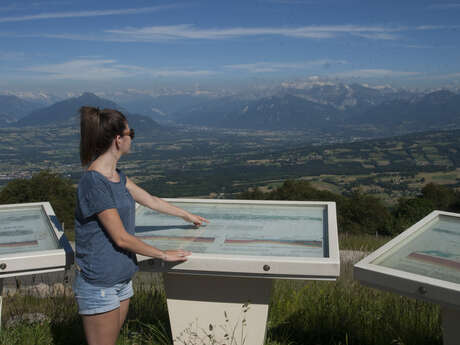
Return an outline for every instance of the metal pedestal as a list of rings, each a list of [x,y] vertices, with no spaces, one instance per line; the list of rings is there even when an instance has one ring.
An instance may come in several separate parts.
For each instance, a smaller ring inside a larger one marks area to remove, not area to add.
[[[0,278],[0,327],[1,329],[2,321],[2,312],[3,296],[3,280],[4,279]]]
[[[219,344],[223,343],[239,345],[263,345],[265,340],[267,318],[272,284],[272,279],[242,278],[164,273],[164,280],[168,309],[173,337],[174,345],[195,343],[200,339],[214,340]]]
[[[443,345],[458,345],[460,342],[460,310],[446,307],[442,307],[441,310],[442,321],[443,335]]]

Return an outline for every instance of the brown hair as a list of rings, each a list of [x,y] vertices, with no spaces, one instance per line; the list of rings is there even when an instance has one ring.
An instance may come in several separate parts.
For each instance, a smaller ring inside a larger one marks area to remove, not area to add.
[[[122,135],[127,125],[127,121],[124,115],[119,111],[111,109],[105,109],[101,110],[98,108],[87,106],[80,107],[80,158],[82,166],[87,166],[95,159],[108,150],[111,145],[114,138],[118,135]]]

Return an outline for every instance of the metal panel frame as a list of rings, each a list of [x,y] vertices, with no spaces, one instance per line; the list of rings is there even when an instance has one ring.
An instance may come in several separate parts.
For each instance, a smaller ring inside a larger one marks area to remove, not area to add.
[[[247,277],[298,279],[334,280],[340,275],[340,263],[335,202],[307,201],[277,201],[243,200],[203,199],[181,199],[169,198],[165,201],[170,202],[212,204],[268,205],[293,206],[321,206],[326,208],[327,216],[326,232],[329,257],[323,258],[310,258],[263,256],[234,255],[226,254],[212,254],[192,253],[187,262],[176,264],[166,263],[143,256],[137,256],[141,269],[174,273]],[[265,265],[270,267],[269,271],[264,270]]]
[[[38,202],[34,203],[27,203],[0,205],[0,209],[14,209],[40,206],[46,215],[48,223],[53,231],[57,242],[61,249],[46,250],[15,253],[11,253],[0,255],[0,264],[6,264],[6,269],[0,269],[0,278],[50,272],[59,271],[63,270],[68,267],[73,263],[73,251],[63,231],[53,222],[51,218],[56,216],[49,202]]]
[[[354,278],[366,285],[402,294],[411,297],[418,298],[443,305],[460,309],[460,284],[450,282],[417,274],[373,264],[372,262],[395,247],[399,245],[409,237],[422,230],[425,225],[441,216],[454,217],[460,219],[460,214],[441,211],[434,211],[413,225],[396,237],[354,265]]]

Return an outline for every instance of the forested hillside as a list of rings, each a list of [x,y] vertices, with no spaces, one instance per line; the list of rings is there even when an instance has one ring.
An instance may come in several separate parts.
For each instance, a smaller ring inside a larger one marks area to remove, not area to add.
[[[318,201],[335,201],[337,205],[337,213],[339,232],[361,234],[396,235],[434,210],[460,212],[460,194],[452,189],[443,186],[430,183],[423,187],[419,196],[412,198],[400,198],[395,206],[387,207],[379,198],[357,191],[348,196],[338,194],[313,188],[308,181],[288,180],[280,187],[268,192],[263,192],[257,188],[240,194],[239,198],[244,199]]]
[[[456,212],[460,212],[460,193],[447,187],[430,183],[423,188],[419,196],[412,198],[402,198],[392,207],[388,207],[380,198],[357,191],[347,196],[313,188],[309,182],[298,180],[287,180],[280,187],[268,192],[262,192],[258,187],[238,195],[239,199],[284,200],[331,201],[337,202],[337,214],[340,233],[392,235],[397,234],[435,209]],[[19,179],[9,182],[0,193],[0,204],[20,203],[46,201],[51,203],[60,221],[65,224],[66,234],[73,239],[74,213],[76,198],[76,190],[69,180],[49,171],[43,171],[28,179]]]

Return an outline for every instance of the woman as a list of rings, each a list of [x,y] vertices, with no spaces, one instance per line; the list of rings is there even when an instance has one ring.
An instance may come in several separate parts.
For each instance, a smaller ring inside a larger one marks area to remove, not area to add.
[[[75,228],[76,238],[76,264],[77,270],[74,289],[87,340],[89,345],[114,344],[127,314],[130,299],[133,294],[131,278],[138,269],[135,253],[168,261],[185,261],[191,253],[184,250],[172,250],[162,251],[143,242],[134,236],[135,226],[135,202],[160,212],[179,217],[198,226],[207,220],[170,204],[165,201],[151,195],[139,187],[116,168],[118,160],[129,151],[134,135],[134,130],[129,128],[126,118],[121,112],[110,109],[101,110],[91,107],[81,107],[81,123],[80,159],[83,166],[87,168],[78,185]]]

